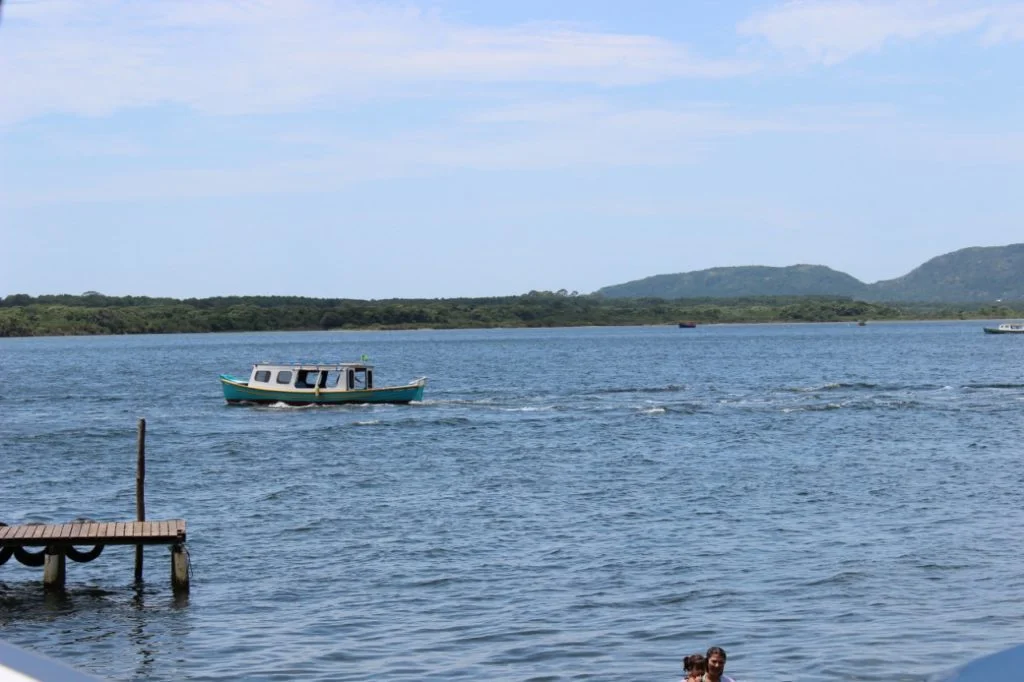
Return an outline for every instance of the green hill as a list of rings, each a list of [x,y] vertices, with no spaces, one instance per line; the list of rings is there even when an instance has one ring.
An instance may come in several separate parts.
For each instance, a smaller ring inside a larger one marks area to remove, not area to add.
[[[642,297],[675,298],[725,298],[755,296],[841,296],[863,298],[867,289],[865,284],[851,276],[820,265],[795,265],[786,267],[751,266],[723,267],[678,274],[658,275],[622,284],[604,287],[595,293],[612,298],[638,298]]]
[[[782,295],[843,296],[866,301],[909,302],[987,303],[998,301],[1024,301],[1024,243],[997,247],[972,247],[945,254],[932,259],[899,278],[866,284],[849,275],[821,265],[796,265],[785,267],[750,266],[724,267],[684,273],[659,275],[599,289],[595,294],[611,298],[629,298],[650,297],[669,299],[686,298],[721,298]]]
[[[1024,301],[1024,243],[998,247],[970,247],[936,257],[901,277],[869,285],[870,293],[868,300],[938,302],[969,302]]]

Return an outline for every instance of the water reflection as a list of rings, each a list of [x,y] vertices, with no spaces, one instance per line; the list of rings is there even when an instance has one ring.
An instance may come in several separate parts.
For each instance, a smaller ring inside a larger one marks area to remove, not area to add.
[[[135,679],[147,679],[151,677],[150,672],[156,660],[151,642],[153,635],[147,631],[145,613],[146,588],[144,583],[135,583],[134,588],[134,595],[131,602],[133,609],[129,614],[129,619],[133,622],[128,632],[128,638],[137,653],[136,659],[135,674]]]
[[[170,590],[164,580],[157,583],[135,583],[111,589],[95,585],[71,587],[63,591],[45,591],[40,580],[28,580],[18,583],[0,583],[0,631],[13,644],[53,656],[53,638],[60,640],[57,658],[87,673],[110,675],[111,661],[118,661],[122,672],[117,673],[116,679],[152,679],[160,677],[162,668],[191,633],[188,594]],[[39,632],[44,627],[50,640],[45,646],[46,652],[40,650],[40,639],[30,634]]]

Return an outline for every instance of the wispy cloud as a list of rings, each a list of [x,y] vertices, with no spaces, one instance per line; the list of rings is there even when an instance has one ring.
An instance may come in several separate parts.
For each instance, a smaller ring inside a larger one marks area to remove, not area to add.
[[[994,13],[996,18],[985,30],[982,37],[982,42],[986,47],[1003,43],[1024,41],[1024,3],[998,8]]]
[[[812,147],[860,138],[883,157],[949,158],[956,153],[983,163],[1020,160],[1020,137],[1012,131],[987,132],[909,119],[899,103],[875,100],[767,106],[725,93],[720,101],[688,101],[685,87],[649,98],[630,86],[686,78],[731,78],[756,68],[750,61],[702,59],[677,42],[652,36],[593,32],[572,25],[532,24],[501,28],[472,26],[408,6],[321,0],[202,0],[175,2],[49,0],[15,5],[7,13],[0,46],[0,124],[56,111],[96,116],[165,102],[207,113],[226,114],[335,110],[331,117],[276,117],[248,127],[233,119],[190,118],[169,144],[167,128],[128,128],[111,133],[59,132],[48,118],[19,126],[9,139],[39,126],[37,151],[53,157],[34,174],[49,181],[40,185],[19,177],[0,191],[18,204],[329,191],[360,182],[435,175],[457,170],[503,171],[682,166],[704,162],[738,138],[782,138]],[[829,0],[789,3],[751,17],[739,30],[821,63],[833,63],[898,40],[923,39],[973,31],[978,41],[994,44],[1020,38],[1024,3],[966,7],[938,2]],[[386,121],[366,123],[376,112],[378,102],[347,118],[341,113],[352,100],[381,97],[434,97],[438,105],[428,118],[408,117],[390,101],[380,106]],[[70,173],[78,156],[109,158],[86,172]],[[532,87],[554,83],[592,87]]]
[[[762,38],[775,48],[789,54],[796,53],[813,62],[828,65],[836,64],[859,54],[881,50],[887,43],[939,38],[969,32],[978,32],[980,41],[987,45],[1024,39],[1024,3],[990,4],[938,2],[931,0],[901,0],[897,2],[874,0],[826,0],[821,2],[795,1],[753,15],[738,27],[740,34]]]
[[[569,25],[536,24],[491,28],[454,23],[435,13],[378,4],[305,0],[253,0],[137,3],[126,0],[93,0],[89,3],[55,0],[44,3],[17,4],[8,9],[0,49],[5,95],[0,100],[0,123],[52,112],[101,115],[126,108],[172,102],[214,114],[285,111],[340,99],[404,94],[417,87],[458,89],[483,83],[576,83],[604,87],[636,85],[680,78],[724,78],[750,72],[755,66],[735,59],[706,59],[671,41],[656,36],[592,32]]]
[[[147,158],[127,160],[135,165],[62,180],[43,191],[21,190],[8,199],[18,204],[241,195],[271,193],[331,192],[359,182],[430,176],[460,170],[491,171],[527,171],[577,168],[652,167],[686,166],[705,161],[716,145],[729,140],[764,135],[840,134],[886,124],[889,114],[882,108],[846,111],[838,108],[796,109],[757,114],[741,113],[724,104],[681,105],[675,108],[626,107],[612,99],[567,98],[490,108],[467,114],[455,114],[451,120],[434,125],[362,135],[332,127],[279,130],[245,139],[251,148],[273,150],[246,156],[242,161],[228,157],[206,161],[206,167],[162,168]],[[128,150],[130,140],[124,139],[120,145]]]

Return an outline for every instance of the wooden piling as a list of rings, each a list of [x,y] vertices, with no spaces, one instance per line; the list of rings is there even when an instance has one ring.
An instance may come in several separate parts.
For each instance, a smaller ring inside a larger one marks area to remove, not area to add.
[[[138,424],[137,461],[136,490],[136,497],[137,521],[145,521],[145,505],[144,492],[145,470],[145,437],[146,423],[144,418],[140,418]],[[135,582],[141,582],[143,578],[143,545],[139,544],[136,548],[135,555]]]
[[[177,543],[171,548],[172,566],[171,578],[172,588],[176,593],[188,592],[189,588],[189,557],[186,549],[183,543]]]
[[[63,549],[50,547],[47,547],[44,557],[44,574],[43,581],[45,590],[59,591],[63,591],[65,587],[66,571],[66,557]]]

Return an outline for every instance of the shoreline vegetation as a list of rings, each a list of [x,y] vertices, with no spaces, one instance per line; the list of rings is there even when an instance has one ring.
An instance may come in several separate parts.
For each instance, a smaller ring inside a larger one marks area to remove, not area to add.
[[[0,337],[186,333],[260,331],[454,329],[601,326],[674,325],[683,320],[699,324],[791,322],[846,322],[1024,318],[1024,302],[986,304],[968,303],[878,303],[833,296],[784,296],[670,299],[652,298],[609,298],[594,294],[583,295],[564,291],[534,291],[518,296],[471,298],[366,300],[313,298],[290,296],[235,296],[181,299],[128,296],[115,297],[93,292],[76,295],[41,295],[13,294],[0,299]]]

